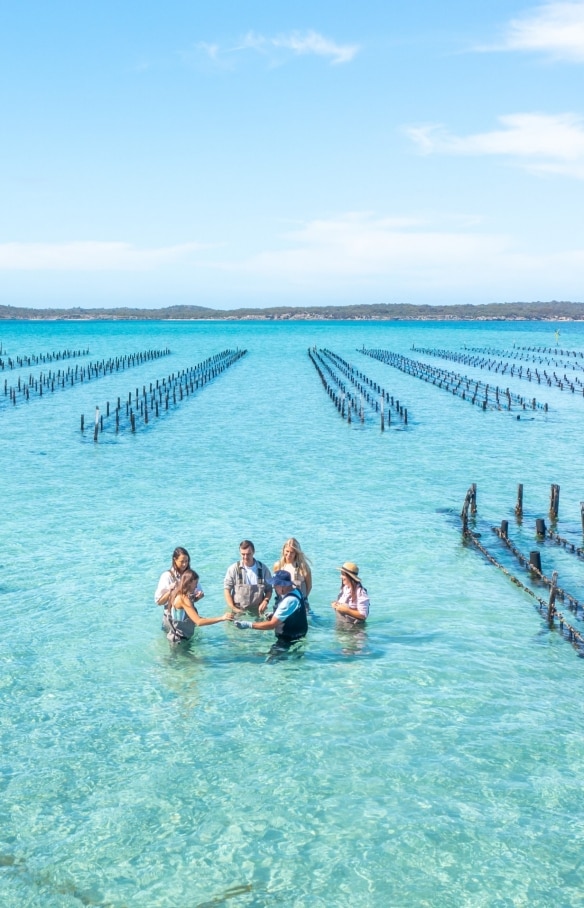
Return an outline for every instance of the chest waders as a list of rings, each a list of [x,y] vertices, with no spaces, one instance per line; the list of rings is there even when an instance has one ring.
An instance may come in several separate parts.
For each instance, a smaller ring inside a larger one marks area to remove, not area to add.
[[[260,604],[266,597],[266,584],[264,578],[264,566],[261,562],[256,561],[258,584],[250,584],[246,582],[246,575],[241,564],[237,564],[237,569],[236,580],[233,595],[234,602],[237,607],[244,610],[252,610],[257,612]]]
[[[194,634],[195,629],[195,625],[184,609],[176,609],[169,607],[167,603],[164,610],[162,622],[162,626],[164,630],[173,635],[173,642],[178,642],[191,639]],[[175,574],[173,578],[176,584],[180,578],[180,575]],[[192,597],[189,598],[194,607],[194,601]]]

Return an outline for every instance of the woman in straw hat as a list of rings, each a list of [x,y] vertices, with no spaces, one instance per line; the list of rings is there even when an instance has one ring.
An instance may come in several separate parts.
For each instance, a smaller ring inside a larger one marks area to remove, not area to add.
[[[363,622],[368,618],[370,604],[368,595],[359,578],[359,568],[354,562],[345,562],[340,568],[342,585],[337,600],[331,603],[332,608],[340,615],[355,622]]]

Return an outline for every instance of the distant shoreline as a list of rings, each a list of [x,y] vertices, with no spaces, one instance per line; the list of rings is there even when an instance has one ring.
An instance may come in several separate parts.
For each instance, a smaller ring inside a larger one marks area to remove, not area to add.
[[[117,308],[102,308],[40,309],[0,305],[0,321],[146,321],[308,321],[443,321],[519,322],[524,321],[561,322],[584,322],[584,303],[559,301],[525,303],[525,302],[473,305],[436,306],[401,304],[377,304],[353,306],[332,306],[241,308],[229,310],[219,310],[197,306],[175,306],[153,309],[121,307]]]

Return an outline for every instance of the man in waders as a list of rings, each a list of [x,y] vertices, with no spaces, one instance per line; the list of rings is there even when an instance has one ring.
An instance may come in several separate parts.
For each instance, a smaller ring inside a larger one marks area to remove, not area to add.
[[[276,607],[271,617],[264,621],[253,622],[249,621],[235,620],[234,625],[239,629],[269,630],[274,629],[277,641],[272,649],[284,650],[305,637],[308,629],[307,615],[304,598],[300,590],[294,587],[290,573],[284,570],[279,570],[271,577],[271,582],[277,593]]]
[[[228,568],[224,581],[224,597],[229,608],[236,613],[250,611],[257,614],[266,610],[272,591],[271,574],[268,568],[261,562],[255,559],[255,548],[252,542],[244,539],[240,544],[241,561],[235,563]]]

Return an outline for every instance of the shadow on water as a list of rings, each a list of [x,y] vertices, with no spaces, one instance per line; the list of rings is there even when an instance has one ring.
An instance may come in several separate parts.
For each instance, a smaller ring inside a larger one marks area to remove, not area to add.
[[[342,656],[371,656],[375,654],[370,647],[366,628],[360,625],[352,624],[341,619],[337,621],[336,628],[336,638],[341,648],[340,651]]]
[[[68,901],[72,898],[88,908],[107,908],[111,905],[110,901],[104,902],[100,897],[92,895],[81,889],[72,880],[61,883],[53,882],[50,878],[48,871],[32,871],[23,859],[11,854],[0,854],[0,871],[5,871],[25,878],[31,886],[38,890],[47,892],[68,897]]]
[[[333,648],[320,648],[316,643],[312,645],[309,637],[287,650],[274,643],[262,649],[238,648],[230,647],[221,653],[216,651],[210,652],[198,647],[195,639],[170,645],[168,651],[160,657],[161,664],[170,668],[185,666],[190,663],[200,667],[230,668],[235,665],[257,664],[294,663],[302,662],[305,666],[345,662],[349,658],[383,659],[392,646],[427,647],[443,635],[438,631],[418,633],[382,633],[377,626],[374,635],[370,635],[364,627],[348,625],[336,628]]]
[[[224,904],[228,900],[253,891],[253,886],[250,882],[249,884],[237,885],[227,890],[222,894],[204,902],[198,903],[194,908],[212,908],[215,906]]]
[[[274,644],[262,650],[231,650],[223,656],[216,653],[210,655],[202,654],[190,640],[178,644],[174,644],[172,650],[161,657],[160,663],[169,668],[173,668],[190,663],[199,667],[208,666],[218,668],[229,668],[235,665],[259,664],[296,663],[301,661],[306,664],[317,663],[332,663],[345,661],[347,656],[353,654],[349,651],[321,650],[311,649],[309,640],[288,649],[284,649]],[[355,652],[355,655],[366,656],[378,659],[383,657],[384,651],[379,649]]]

